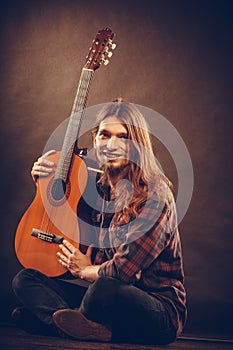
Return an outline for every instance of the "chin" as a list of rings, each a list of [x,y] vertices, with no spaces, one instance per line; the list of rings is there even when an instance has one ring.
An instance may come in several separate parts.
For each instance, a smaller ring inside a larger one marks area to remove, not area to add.
[[[115,161],[111,162],[113,161],[110,161],[106,162],[106,167],[113,168],[119,168],[123,166],[123,164],[119,162],[113,162]]]
[[[104,166],[104,169],[113,175],[119,174],[121,172],[126,169],[129,165],[129,163],[121,162],[117,163],[119,162],[106,162]]]

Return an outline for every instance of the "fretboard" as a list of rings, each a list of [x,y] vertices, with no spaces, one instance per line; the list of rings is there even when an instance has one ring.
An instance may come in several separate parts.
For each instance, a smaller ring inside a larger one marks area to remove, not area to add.
[[[68,175],[72,159],[75,144],[79,136],[79,133],[83,116],[92,79],[94,71],[90,69],[83,68],[82,71],[77,91],[75,99],[73,105],[70,118],[64,139],[62,148],[60,156],[55,175],[55,179],[61,179],[66,182]]]

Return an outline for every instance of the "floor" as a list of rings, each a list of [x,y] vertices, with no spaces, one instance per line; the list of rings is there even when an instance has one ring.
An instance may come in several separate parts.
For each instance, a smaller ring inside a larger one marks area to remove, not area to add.
[[[30,335],[21,330],[11,326],[0,326],[0,349],[4,350],[73,350],[77,349],[84,350],[88,349],[91,350],[197,350],[195,349],[204,350],[233,350],[233,342],[201,339],[196,339],[185,337],[179,339],[175,342],[166,346],[156,346],[144,345],[124,344],[102,343],[66,340],[53,337]]]

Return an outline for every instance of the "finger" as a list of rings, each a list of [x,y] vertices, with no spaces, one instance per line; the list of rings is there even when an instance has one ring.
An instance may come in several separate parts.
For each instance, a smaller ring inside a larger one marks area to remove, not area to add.
[[[59,252],[57,252],[57,255],[61,261],[62,260],[67,266],[69,263],[69,259],[64,255]]]
[[[53,170],[53,169],[50,165],[50,167],[42,165],[37,165],[37,164],[33,166],[32,170],[35,171],[48,172],[52,172]]]
[[[50,161],[46,159],[43,159],[41,156],[34,164],[33,166],[35,167],[42,166],[46,167],[50,167],[54,166],[54,162]]]
[[[43,154],[41,158],[45,158],[50,155],[57,152],[55,151],[57,150],[51,150],[49,151],[44,154]]]
[[[38,168],[36,167],[31,170],[31,176],[32,176],[34,180],[38,178],[39,177],[45,177],[53,173],[55,171],[52,169],[42,168]]]
[[[88,246],[86,253],[86,256],[90,257],[92,253],[93,245],[89,245],[91,246]]]
[[[33,171],[31,172],[32,176],[40,177],[44,177],[49,175],[51,172],[45,171]]]
[[[33,180],[37,185],[38,175],[34,174],[31,170],[31,175],[33,179]]]
[[[62,259],[58,259],[58,261],[62,266],[68,270],[68,266],[67,265]]]
[[[72,254],[70,250],[69,250],[62,244],[60,244],[59,247],[68,259],[69,257],[70,259],[70,255]]]
[[[62,242],[65,247],[73,254],[76,250],[77,249],[73,246],[75,245],[73,245],[69,242],[67,240],[63,240],[63,242]]]
[[[45,177],[53,173],[54,171],[54,166],[53,168],[54,163],[52,162],[46,161],[45,163],[45,160],[40,162],[39,161],[35,162],[33,166],[31,171],[31,175],[34,181],[37,181],[38,177]]]

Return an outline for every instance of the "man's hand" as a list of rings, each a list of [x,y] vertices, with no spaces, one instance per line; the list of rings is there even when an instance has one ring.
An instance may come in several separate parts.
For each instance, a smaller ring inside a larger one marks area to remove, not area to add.
[[[36,182],[39,176],[40,177],[45,177],[51,174],[54,170],[54,163],[45,159],[47,156],[52,154],[56,152],[55,150],[50,150],[52,151],[49,151],[42,156],[38,158],[36,162],[34,162],[31,172],[31,175],[34,181]]]
[[[57,254],[60,260],[58,260],[60,264],[70,271],[73,276],[90,281],[94,281],[98,278],[98,274],[99,266],[95,265],[92,265],[91,259],[92,245],[88,247],[86,254],[81,253],[79,249],[73,246],[69,241],[63,240],[63,243],[59,245],[59,247],[63,253],[59,252]]]

